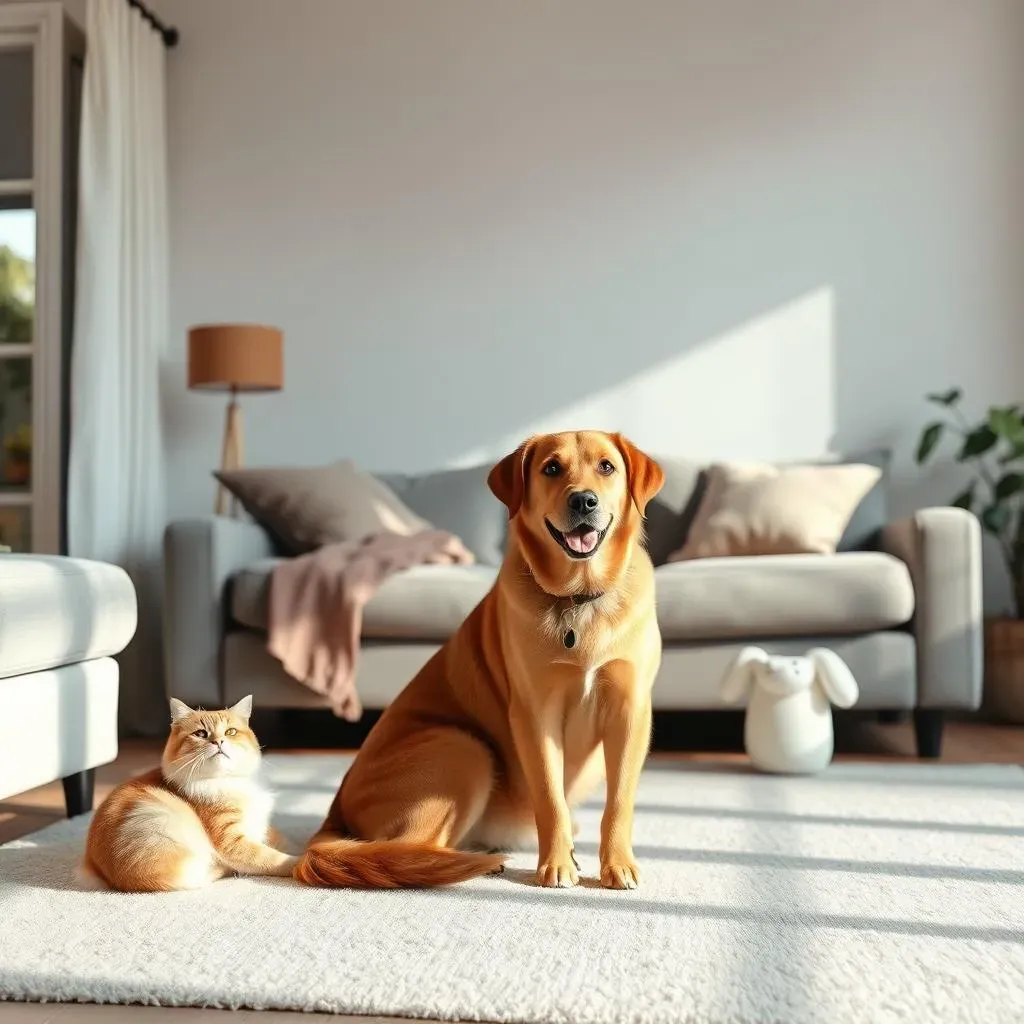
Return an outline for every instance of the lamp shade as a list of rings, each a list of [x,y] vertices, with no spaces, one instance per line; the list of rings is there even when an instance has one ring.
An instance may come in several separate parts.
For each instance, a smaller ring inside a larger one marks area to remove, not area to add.
[[[283,385],[283,334],[278,328],[253,324],[210,324],[191,328],[188,337],[188,387],[215,390],[260,391],[280,390]]]

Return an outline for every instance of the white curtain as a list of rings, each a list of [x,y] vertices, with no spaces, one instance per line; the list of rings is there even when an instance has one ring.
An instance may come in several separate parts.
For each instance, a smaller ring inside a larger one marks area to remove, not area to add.
[[[162,37],[124,0],[88,0],[86,23],[88,48],[84,74],[79,177],[79,217],[75,316],[71,370],[70,447],[67,502],[69,554],[121,564],[132,576],[139,594],[140,618],[136,639],[121,658],[121,721],[123,729],[148,733],[166,721],[159,625],[161,546],[165,515],[165,473],[159,397],[159,377],[168,334],[168,248],[165,92],[165,53]]]

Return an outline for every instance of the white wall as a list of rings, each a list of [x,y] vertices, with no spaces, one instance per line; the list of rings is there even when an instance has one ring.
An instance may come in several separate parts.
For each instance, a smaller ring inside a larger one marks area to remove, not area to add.
[[[371,468],[418,469],[496,457],[533,429],[570,426],[618,427],[652,450],[710,456],[795,457],[895,445],[899,508],[948,497],[949,474],[920,479],[909,461],[927,390],[962,384],[976,407],[1019,395],[1024,365],[1024,5],[1017,0],[770,0],[429,0],[160,0],[157,9],[183,33],[169,63],[173,255],[173,346],[164,391],[173,515],[206,512],[224,411],[218,399],[185,391],[185,331],[194,321],[263,319],[286,329],[285,392],[246,401],[249,463],[309,463],[349,454]]]

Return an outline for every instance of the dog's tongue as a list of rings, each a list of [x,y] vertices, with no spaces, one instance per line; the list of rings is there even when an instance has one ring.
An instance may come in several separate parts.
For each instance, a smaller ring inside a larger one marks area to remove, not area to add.
[[[597,544],[599,535],[596,530],[588,529],[582,532],[575,531],[565,534],[566,543],[574,551],[583,554],[593,551]]]

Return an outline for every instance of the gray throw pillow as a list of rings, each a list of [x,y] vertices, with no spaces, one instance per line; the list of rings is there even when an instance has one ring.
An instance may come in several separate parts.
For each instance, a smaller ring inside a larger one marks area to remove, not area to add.
[[[507,536],[507,512],[488,487],[487,480],[491,467],[490,463],[463,469],[448,470],[415,475],[385,473],[377,475],[413,512],[434,524],[437,528],[446,530],[457,536],[482,565],[499,566],[503,560]]]
[[[292,556],[304,554],[330,543],[361,540],[365,536],[384,531],[409,535],[431,528],[431,523],[417,516],[382,481],[360,471],[349,459],[327,465],[312,467],[253,468],[214,473],[215,477],[235,496],[252,518],[264,528],[283,552]]]

